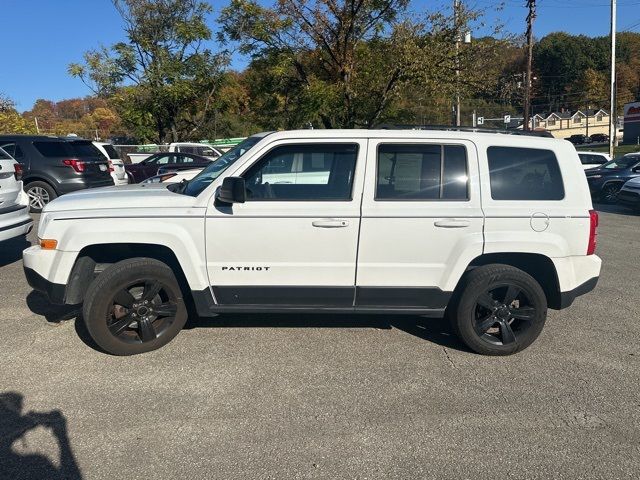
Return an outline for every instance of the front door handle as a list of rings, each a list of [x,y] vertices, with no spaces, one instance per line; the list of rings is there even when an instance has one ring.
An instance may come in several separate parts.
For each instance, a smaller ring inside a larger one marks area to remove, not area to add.
[[[434,222],[434,226],[441,228],[463,228],[468,227],[472,224],[469,220],[453,219],[445,219]]]
[[[316,220],[312,222],[312,226],[320,228],[341,228],[349,226],[349,222],[345,220],[333,219],[324,219],[322,220]]]

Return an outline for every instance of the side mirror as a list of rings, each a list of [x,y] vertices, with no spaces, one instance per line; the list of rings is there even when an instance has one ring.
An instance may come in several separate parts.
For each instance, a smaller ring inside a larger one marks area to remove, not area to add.
[[[222,185],[218,190],[216,194],[216,201],[226,204],[241,203],[245,203],[246,197],[245,180],[240,177],[226,177],[223,181]]]

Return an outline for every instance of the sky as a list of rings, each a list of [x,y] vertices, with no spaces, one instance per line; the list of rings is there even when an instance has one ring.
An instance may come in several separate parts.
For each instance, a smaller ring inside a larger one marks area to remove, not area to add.
[[[15,101],[20,111],[29,110],[37,98],[56,100],[85,96],[91,93],[80,80],[70,77],[67,72],[68,63],[81,61],[84,51],[124,40],[121,21],[110,0],[0,0],[4,20],[0,34],[0,58],[4,67],[0,70],[0,92]],[[538,14],[534,29],[537,38],[556,31],[593,36],[608,35],[610,2],[606,0],[537,0]],[[471,7],[487,9],[486,19],[488,24],[501,23],[510,33],[524,32],[526,12],[524,0],[461,0]],[[640,33],[640,0],[618,0],[618,31],[632,30]],[[451,9],[452,0],[413,0],[412,9],[417,10]],[[209,21],[212,30],[217,31],[215,17],[229,0],[209,0],[215,10]],[[247,58],[236,57],[231,64],[232,68],[242,68]],[[497,13],[492,8],[504,2],[504,9]],[[264,4],[270,4],[271,0],[259,0]],[[212,44],[212,50],[218,45]]]

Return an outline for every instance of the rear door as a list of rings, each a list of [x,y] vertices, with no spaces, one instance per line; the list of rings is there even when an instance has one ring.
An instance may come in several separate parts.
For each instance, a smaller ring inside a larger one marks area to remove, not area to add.
[[[459,278],[471,260],[482,253],[483,241],[483,215],[480,196],[476,148],[471,142],[460,140],[423,140],[399,139],[369,140],[367,174],[364,193],[357,270],[357,289],[356,304],[361,307],[413,308],[423,310],[439,310],[444,308]]]

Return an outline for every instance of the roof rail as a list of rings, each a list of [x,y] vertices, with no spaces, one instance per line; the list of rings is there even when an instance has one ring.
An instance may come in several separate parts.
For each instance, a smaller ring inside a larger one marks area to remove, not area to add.
[[[418,130],[441,131],[452,131],[478,133],[485,133],[502,134],[539,137],[554,138],[550,132],[546,131],[528,131],[511,129],[485,128],[459,126],[435,125],[409,125],[382,124],[374,127],[375,129],[398,130]]]

